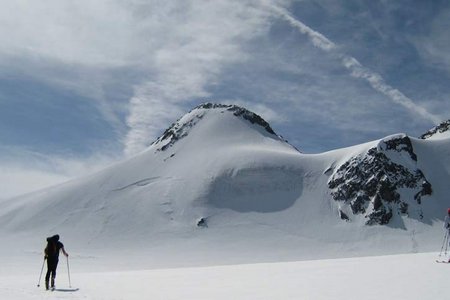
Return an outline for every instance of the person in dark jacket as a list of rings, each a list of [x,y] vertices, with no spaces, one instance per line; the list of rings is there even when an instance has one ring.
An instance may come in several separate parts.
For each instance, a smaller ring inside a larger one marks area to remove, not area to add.
[[[448,208],[447,212],[447,216],[445,217],[444,224],[444,228],[449,231],[450,234],[450,208]]]
[[[49,281],[51,276],[51,288],[54,289],[55,285],[56,271],[59,259],[59,253],[62,249],[63,254],[67,257],[70,255],[65,251],[64,246],[59,240],[59,235],[55,235],[47,238],[47,245],[45,249],[45,257],[47,260],[47,271],[45,279],[45,284],[47,291],[49,288]]]

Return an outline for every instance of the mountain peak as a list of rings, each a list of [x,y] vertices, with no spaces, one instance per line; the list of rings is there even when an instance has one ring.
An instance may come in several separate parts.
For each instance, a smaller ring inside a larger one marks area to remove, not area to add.
[[[240,106],[206,102],[194,108],[170,126],[152,145],[157,147],[157,150],[163,151],[174,144],[179,140],[187,136],[193,127],[204,118],[205,115],[213,111],[221,113],[231,113],[236,117],[240,118],[260,127],[264,129],[269,134],[279,138],[267,122],[260,116]]]

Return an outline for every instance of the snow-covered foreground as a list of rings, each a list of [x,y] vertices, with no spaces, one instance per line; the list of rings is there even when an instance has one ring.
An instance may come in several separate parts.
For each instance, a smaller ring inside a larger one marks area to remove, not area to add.
[[[72,272],[70,289],[65,259],[61,260],[56,291],[52,292],[45,291],[43,287],[37,288],[39,272],[10,276],[0,274],[0,299],[168,299],[331,299],[336,300],[367,299],[444,299],[447,293],[448,277],[450,270],[450,264],[435,263],[438,253],[421,253],[384,256],[275,263],[268,263],[186,268],[161,269],[96,273],[84,272]],[[75,258],[72,263],[76,269],[77,260]]]

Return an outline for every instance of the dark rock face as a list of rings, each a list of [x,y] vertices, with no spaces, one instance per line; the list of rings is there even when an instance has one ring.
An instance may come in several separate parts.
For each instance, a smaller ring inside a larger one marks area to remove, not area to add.
[[[179,140],[187,136],[191,128],[195,126],[203,117],[205,113],[205,110],[212,109],[221,109],[232,112],[236,117],[240,117],[254,124],[256,124],[262,127],[271,134],[276,135],[268,123],[258,115],[244,108],[234,105],[229,105],[209,103],[203,103],[189,112],[190,113],[196,110],[199,112],[187,122],[183,123],[179,120],[171,125],[153,144],[162,144],[157,150],[160,151],[164,151],[170,147]]]
[[[410,155],[411,159],[417,162],[417,156],[414,152],[411,142],[411,140],[406,136],[402,137],[399,137],[394,139],[388,140],[384,142],[385,146],[385,150],[394,150],[398,152],[400,152],[404,151],[408,153]]]
[[[343,207],[348,207],[353,215],[362,214],[367,218],[366,225],[378,224],[382,225],[388,224],[394,213],[408,215],[410,204],[420,205],[423,196],[432,194],[431,184],[426,179],[422,171],[416,168],[417,156],[414,152],[410,139],[404,136],[381,141],[378,146],[370,149],[364,154],[352,158],[339,167],[332,175],[327,186],[332,190],[331,195],[335,201],[342,202]],[[342,219],[346,219],[341,210],[340,214]],[[412,200],[408,195],[414,195]],[[395,157],[395,163],[391,157]],[[348,219],[350,217],[344,214]]]
[[[164,132],[162,136],[157,139],[153,144],[161,144],[163,145],[157,149],[160,151],[164,151],[170,147],[179,140],[187,136],[189,132],[190,128],[192,128],[203,116],[203,114],[199,113],[194,118],[189,121],[185,123],[180,123],[179,120],[175,123],[174,123]]]
[[[339,210],[339,215],[342,220],[348,221],[350,220],[348,216],[341,210]]]
[[[253,124],[257,124],[264,128],[268,133],[275,135],[275,133],[268,123],[261,117],[258,115],[243,108],[236,106],[231,106],[228,110],[233,112],[235,116],[242,116],[245,120],[249,121]]]
[[[203,217],[198,220],[197,221],[197,227],[207,228],[208,227],[207,222],[207,218]]]
[[[442,133],[450,130],[450,120],[443,122],[439,125],[431,129],[424,134],[419,137],[421,139],[427,139],[438,133]]]
[[[240,116],[246,120],[251,122],[253,124],[257,124],[264,128],[268,132],[275,135],[275,133],[270,126],[263,118],[256,114],[244,108],[234,105],[229,105],[209,103],[205,103],[197,107],[196,109],[201,108],[206,109],[223,108],[229,111],[233,112],[234,115],[238,117]]]

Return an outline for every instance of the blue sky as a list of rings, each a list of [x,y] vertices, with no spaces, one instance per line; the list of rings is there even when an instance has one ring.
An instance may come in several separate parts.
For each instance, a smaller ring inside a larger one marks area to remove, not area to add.
[[[370,141],[395,133],[404,132],[412,136],[418,136],[441,121],[450,119],[450,5],[448,1],[425,1],[287,0],[143,1],[139,0],[17,1],[0,0],[0,129],[0,198],[16,195],[86,174],[143,150],[173,122],[196,105],[206,101],[238,104],[256,112],[268,121],[276,131],[303,152],[316,153]]]

